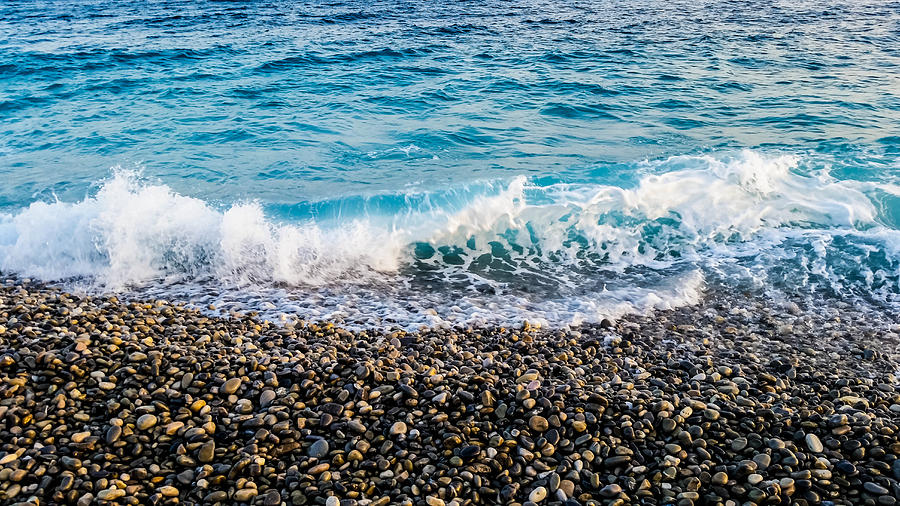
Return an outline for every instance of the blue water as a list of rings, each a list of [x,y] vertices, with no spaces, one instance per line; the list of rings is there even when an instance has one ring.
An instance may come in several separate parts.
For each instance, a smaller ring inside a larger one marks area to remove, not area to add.
[[[618,2],[166,2],[36,1],[0,3],[0,270],[79,288],[165,296],[228,307],[376,325],[450,324],[535,319],[563,325],[624,312],[696,302],[712,285],[740,286],[778,297],[815,296],[894,308],[900,295],[900,5],[897,1],[816,2],[644,1]]]

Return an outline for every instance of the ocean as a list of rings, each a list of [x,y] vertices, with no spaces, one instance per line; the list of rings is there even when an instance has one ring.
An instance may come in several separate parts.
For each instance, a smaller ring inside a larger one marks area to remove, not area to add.
[[[900,310],[900,1],[684,1],[413,2],[39,1],[0,3],[0,273],[57,284],[69,290],[181,301],[216,312],[257,311],[271,320],[325,320],[351,327],[404,328],[521,324],[523,320],[562,327],[695,303],[705,297],[743,291],[779,301],[796,310],[848,304],[892,313]]]

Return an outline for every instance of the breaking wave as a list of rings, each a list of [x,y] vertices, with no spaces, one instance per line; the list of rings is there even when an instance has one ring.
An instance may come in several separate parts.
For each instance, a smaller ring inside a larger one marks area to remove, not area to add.
[[[543,320],[552,323],[579,323],[617,314],[693,303],[709,282],[752,286],[782,293],[827,293],[895,303],[900,292],[900,234],[891,216],[899,216],[900,194],[896,186],[835,179],[824,169],[808,169],[800,157],[745,151],[728,155],[684,156],[635,164],[631,184],[532,180],[522,176],[442,191],[356,197],[278,207],[249,202],[221,205],[182,195],[129,171],[116,171],[93,194],[78,202],[39,202],[0,217],[0,270],[92,290],[128,292],[138,290],[196,301],[227,303],[251,300],[281,312],[378,324],[387,319],[398,325]]]

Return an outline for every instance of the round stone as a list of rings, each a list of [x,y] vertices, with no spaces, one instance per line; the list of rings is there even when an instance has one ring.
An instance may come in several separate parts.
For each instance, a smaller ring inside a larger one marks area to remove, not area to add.
[[[400,421],[393,424],[390,429],[390,434],[395,436],[400,435],[406,434],[407,430],[407,426],[405,422]]]
[[[763,470],[767,469],[771,463],[771,456],[763,453],[764,454],[758,454],[754,456],[753,461],[757,463],[758,469]]]
[[[807,434],[805,438],[806,444],[810,452],[817,453],[821,453],[824,449],[823,445],[819,439],[815,434]]]
[[[528,497],[530,501],[534,503],[538,503],[544,500],[547,496],[547,490],[544,486],[540,486],[531,491]]]
[[[441,499],[437,497],[433,496],[427,496],[425,500],[426,500],[426,504],[429,506],[445,506],[445,502]]]
[[[239,502],[248,502],[259,494],[256,488],[246,488],[236,491],[234,495],[234,499]]]
[[[617,484],[609,484],[599,491],[599,494],[604,497],[611,498],[618,496],[622,491],[622,487]]]
[[[282,501],[281,496],[279,492],[275,490],[271,490],[263,496],[263,502],[264,506],[276,506],[280,505]]]
[[[158,492],[162,495],[166,497],[178,497],[179,493],[178,489],[172,486],[163,486],[158,489]]]
[[[242,382],[240,378],[229,378],[223,385],[220,389],[220,391],[226,394],[234,394],[240,387]]]
[[[327,456],[329,451],[329,446],[328,442],[324,439],[318,439],[309,447],[308,454],[310,457],[317,458],[321,459]]]
[[[720,486],[724,486],[728,481],[728,475],[724,472],[718,472],[713,475],[711,480],[714,485]]]
[[[80,443],[90,436],[90,432],[79,432],[79,433],[72,434],[71,439],[73,443]]]
[[[260,406],[264,407],[268,407],[276,397],[275,391],[268,389],[262,392],[260,396]]]
[[[529,427],[533,430],[537,432],[542,432],[546,431],[549,427],[549,423],[546,418],[538,415],[534,415],[529,420]]]
[[[158,419],[155,415],[149,414],[144,414],[137,419],[136,426],[139,430],[145,430],[149,429],[153,427],[158,423]]]

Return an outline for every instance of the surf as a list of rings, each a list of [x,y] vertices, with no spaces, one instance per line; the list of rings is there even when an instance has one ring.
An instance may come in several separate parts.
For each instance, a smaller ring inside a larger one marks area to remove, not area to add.
[[[395,307],[407,298],[429,314],[458,313],[457,320],[483,319],[488,312],[504,322],[530,317],[564,323],[592,321],[610,315],[683,305],[699,299],[707,283],[729,283],[791,293],[864,294],[890,304],[897,300],[900,265],[900,236],[894,222],[897,189],[891,185],[836,179],[828,169],[809,170],[801,156],[747,151],[678,157],[634,163],[634,184],[622,185],[515,177],[432,191],[369,195],[270,208],[258,201],[216,203],[177,193],[167,185],[120,168],[81,201],[39,201],[0,216],[0,270],[85,290],[121,292],[154,290],[161,294],[191,298],[212,285],[221,298],[237,302],[247,293],[280,292],[287,299],[313,298],[337,313],[348,295],[390,299]],[[358,311],[388,315],[372,302]],[[321,293],[335,293],[335,299],[322,301]],[[470,306],[465,310],[448,300],[459,300]]]

